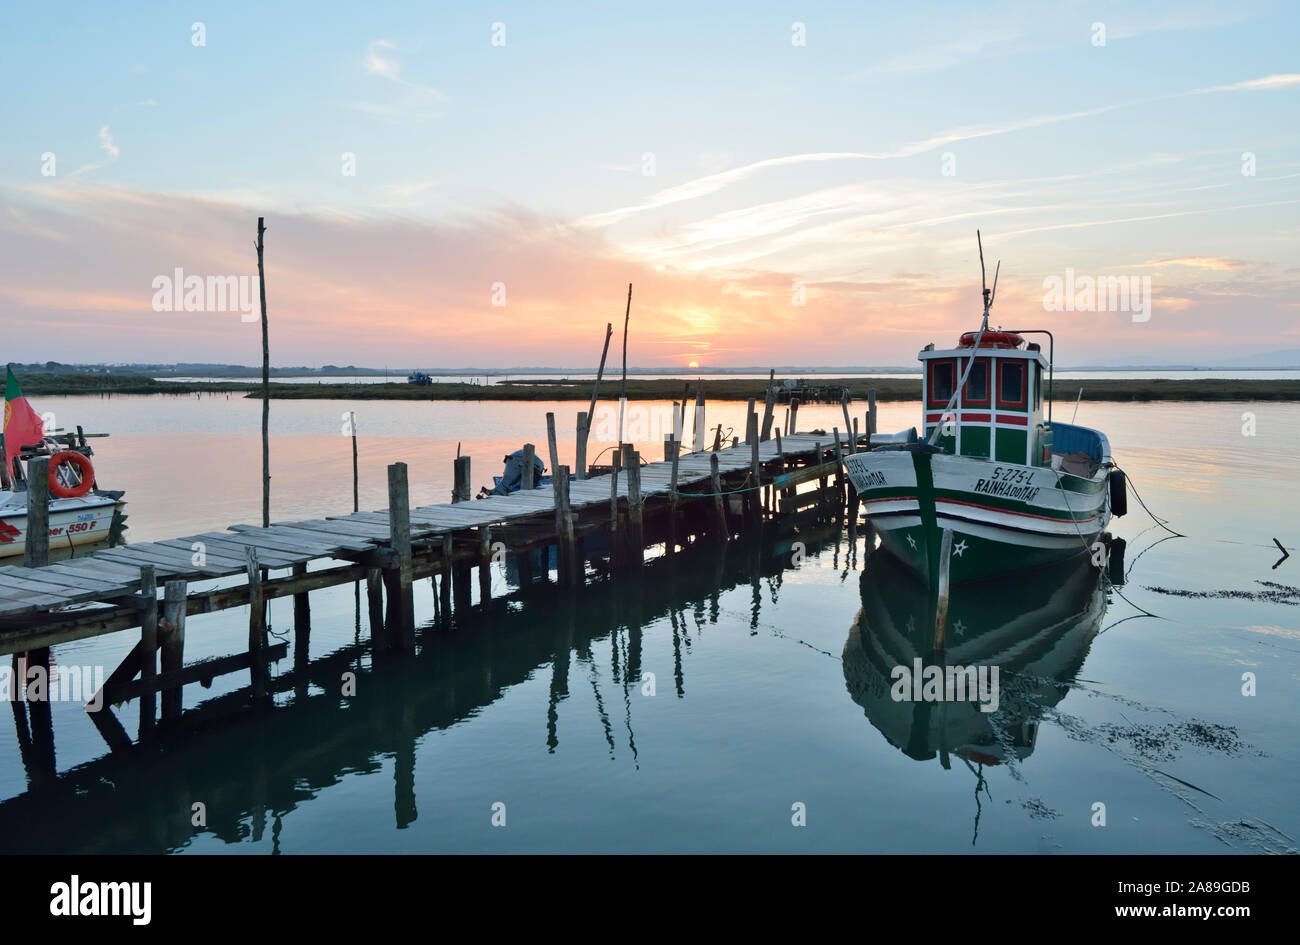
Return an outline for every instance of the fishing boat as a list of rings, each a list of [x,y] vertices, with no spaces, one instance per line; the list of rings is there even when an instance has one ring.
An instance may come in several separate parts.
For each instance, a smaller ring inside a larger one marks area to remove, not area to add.
[[[38,456],[49,457],[49,486],[48,521],[50,549],[52,553],[75,547],[107,541],[114,530],[115,514],[125,509],[124,492],[97,489],[94,467],[89,457],[94,454],[83,435],[47,436],[40,446],[24,448],[20,457],[15,457],[13,475],[6,478],[7,486],[0,490],[0,559],[22,556],[27,545],[28,481],[23,464]]]
[[[941,349],[930,343],[918,354],[922,367],[922,436],[915,427],[896,435],[872,436],[870,449],[845,457],[846,471],[886,551],[895,555],[933,585],[940,584],[941,558],[946,557],[951,584],[1017,572],[1088,554],[1105,556],[1099,540],[1112,516],[1126,514],[1126,477],[1114,464],[1108,438],[1100,430],[1052,420],[1053,335],[1045,329],[989,330],[989,319],[997,284],[996,270],[993,289],[983,286],[984,316],[979,330],[962,334],[954,347]],[[1025,335],[1046,335],[1048,351],[1029,339]]]

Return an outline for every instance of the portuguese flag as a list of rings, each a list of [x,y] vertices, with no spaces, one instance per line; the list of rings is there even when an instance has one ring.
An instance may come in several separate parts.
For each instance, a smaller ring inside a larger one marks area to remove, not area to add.
[[[20,389],[11,367],[7,371],[5,390],[5,407],[3,433],[6,471],[12,471],[13,457],[18,456],[23,446],[36,446],[41,444],[44,430],[42,421],[32,408]]]

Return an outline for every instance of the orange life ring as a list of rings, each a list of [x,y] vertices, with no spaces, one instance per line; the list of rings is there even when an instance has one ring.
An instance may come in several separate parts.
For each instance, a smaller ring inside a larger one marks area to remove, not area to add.
[[[82,454],[71,450],[56,452],[49,460],[49,492],[58,498],[79,498],[89,493],[94,485],[95,479],[93,466],[89,458]],[[60,467],[68,462],[78,467],[81,473],[81,481],[77,486],[70,488],[59,482],[57,474]]]
[[[1018,334],[1012,332],[994,331],[985,331],[980,341],[980,347],[1007,348],[1018,348],[1024,339]],[[959,347],[974,347],[977,332],[967,332],[961,335],[959,342]]]

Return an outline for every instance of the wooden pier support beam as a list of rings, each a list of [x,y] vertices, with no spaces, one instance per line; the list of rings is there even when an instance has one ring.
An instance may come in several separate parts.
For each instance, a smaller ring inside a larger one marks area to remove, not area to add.
[[[671,463],[670,486],[669,496],[670,504],[668,519],[668,535],[666,547],[667,554],[672,554],[676,551],[680,496],[678,485],[681,444],[679,438],[672,441],[669,459]]]
[[[489,526],[480,526],[478,530],[479,538],[479,555],[478,574],[480,606],[486,608],[491,602],[491,565],[492,561],[491,540],[491,530]]]
[[[395,643],[403,652],[413,652],[415,644],[414,629],[414,606],[412,586],[412,557],[408,479],[406,464],[398,462],[388,466],[389,504],[389,521],[391,547],[396,560],[394,567],[386,569],[384,577],[388,592],[388,620]]]
[[[301,592],[293,595],[294,626],[296,639],[300,637],[305,645],[310,629],[310,601],[308,592]],[[293,577],[298,578],[304,577],[307,573],[307,563],[294,564],[291,572]]]
[[[448,627],[450,623],[452,604],[451,584],[452,577],[453,541],[451,533],[445,533],[442,538],[442,553],[439,592],[440,619],[443,627]]]
[[[156,574],[153,566],[145,565],[140,568],[141,578],[138,605],[140,609],[140,628],[141,632],[139,665],[142,684],[151,686],[157,674],[158,626],[158,606],[156,594]],[[141,697],[139,708],[140,717],[139,731],[142,738],[154,728],[156,717],[156,700],[152,691]]]
[[[729,530],[722,492],[722,483],[720,474],[718,457],[716,451],[710,455],[710,479],[712,488],[716,530],[718,537],[723,538],[729,537]]]
[[[28,568],[45,567],[49,562],[49,457],[34,457],[28,461],[27,474],[27,516],[25,530],[24,566]]]
[[[553,473],[554,501],[557,542],[557,574],[558,582],[562,587],[578,583],[578,567],[576,561],[575,534],[574,519],[570,504],[569,477],[569,469],[565,464],[556,467]]]
[[[640,455],[637,451],[631,450],[627,471],[628,475],[628,507],[629,529],[627,548],[627,563],[629,567],[642,565],[644,558],[644,525],[643,521],[644,501],[641,489],[641,478]]]
[[[265,661],[266,639],[266,601],[263,594],[262,575],[255,548],[246,546],[246,578],[249,594],[250,611],[248,637],[248,649],[250,665],[250,682],[254,699],[261,701],[268,693],[267,665]]]
[[[187,582],[183,580],[173,580],[165,583],[161,643],[161,670],[163,674],[180,672],[183,667],[183,659],[185,632]],[[165,723],[177,721],[181,716],[183,691],[180,686],[164,690],[161,701],[162,719]]]
[[[762,519],[761,496],[760,490],[762,482],[760,457],[759,452],[759,430],[757,414],[751,410],[747,419],[747,440],[750,444],[751,458],[751,464],[749,490],[746,494],[748,501],[748,506],[754,524],[761,524]]]
[[[761,438],[764,442],[770,439],[774,416],[775,399],[776,393],[774,383],[774,369],[771,368],[765,396],[765,402],[761,433]]]
[[[790,401],[789,424],[787,435],[794,435],[797,431],[797,415],[800,403],[798,397],[792,397]]]

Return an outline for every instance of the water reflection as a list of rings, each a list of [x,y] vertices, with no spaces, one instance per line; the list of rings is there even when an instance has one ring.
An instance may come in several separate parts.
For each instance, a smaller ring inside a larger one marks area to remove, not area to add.
[[[535,674],[550,673],[545,718],[538,718],[537,747],[553,754],[565,742],[564,706],[573,687],[590,686],[608,754],[637,764],[636,718],[641,706],[643,628],[662,620],[671,631],[673,680],[659,682],[661,694],[683,698],[689,690],[687,654],[703,628],[724,618],[719,598],[740,586],[750,588],[749,631],[757,633],[762,603],[778,599],[793,540],[743,541],[729,546],[702,541],[676,555],[652,560],[634,577],[594,580],[581,590],[528,581],[511,595],[457,613],[452,630],[424,627],[419,655],[413,658],[374,657],[360,632],[366,603],[354,588],[356,641],[311,661],[297,639],[290,666],[270,681],[277,701],[271,708],[250,706],[247,688],[218,696],[187,710],[177,730],[40,780],[29,778],[28,792],[0,803],[0,852],[174,852],[204,833],[230,844],[262,841],[268,833],[275,850],[284,816],[351,774],[379,774],[392,758],[393,828],[406,829],[423,815],[416,792],[417,743],[428,733],[447,729],[475,716]],[[842,534],[837,528],[805,529],[797,535],[807,556],[834,547],[838,563]],[[344,674],[355,674],[354,694],[343,694]],[[195,825],[195,802],[202,802],[204,825]]]
[[[934,651],[935,597],[889,554],[875,554],[860,582],[863,606],[850,630],[842,654],[847,691],[887,741],[911,758],[926,761],[937,758],[946,769],[954,755],[971,766],[1015,764],[1032,754],[1042,713],[1062,701],[1082,664],[1105,611],[1106,597],[1102,572],[1084,560],[1070,565],[1035,571],[1011,578],[954,588],[949,610],[947,644],[944,653]],[[984,712],[977,701],[905,701],[896,699],[894,667],[914,667],[919,659],[922,666],[998,667],[997,711]]]

